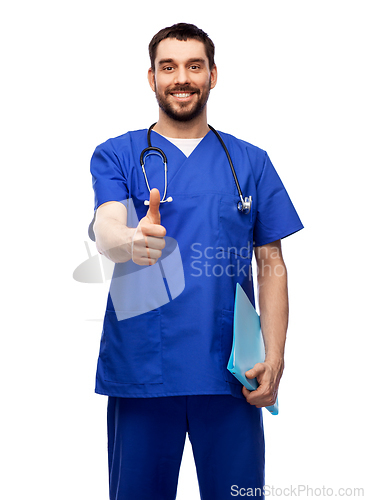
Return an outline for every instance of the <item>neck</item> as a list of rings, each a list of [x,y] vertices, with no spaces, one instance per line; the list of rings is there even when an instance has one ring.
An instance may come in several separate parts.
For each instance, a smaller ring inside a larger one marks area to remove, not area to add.
[[[153,130],[164,136],[174,138],[203,138],[210,130],[207,123],[206,110],[205,108],[200,115],[194,119],[186,122],[182,122],[169,118],[160,108],[159,119]]]

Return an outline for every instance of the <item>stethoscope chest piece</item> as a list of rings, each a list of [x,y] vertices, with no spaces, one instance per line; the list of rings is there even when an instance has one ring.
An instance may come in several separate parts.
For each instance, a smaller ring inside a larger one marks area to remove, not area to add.
[[[252,196],[248,196],[250,197],[246,197],[238,202],[237,205],[238,210],[243,213],[246,214],[250,213],[252,204]]]

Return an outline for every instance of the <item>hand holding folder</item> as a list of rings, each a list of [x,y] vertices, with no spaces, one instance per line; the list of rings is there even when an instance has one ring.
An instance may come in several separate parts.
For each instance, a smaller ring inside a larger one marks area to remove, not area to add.
[[[259,385],[256,378],[248,380],[244,373],[253,368],[255,364],[265,361],[265,351],[260,322],[260,318],[241,286],[237,282],[236,289],[234,316],[234,325],[232,349],[227,368],[249,391],[256,390]],[[266,409],[274,415],[278,415],[278,399],[273,406],[267,406]]]

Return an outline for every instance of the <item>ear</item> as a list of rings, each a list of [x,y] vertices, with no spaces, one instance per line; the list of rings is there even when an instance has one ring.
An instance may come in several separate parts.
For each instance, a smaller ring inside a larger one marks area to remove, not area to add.
[[[210,88],[212,89],[216,86],[217,80],[217,68],[215,64],[211,70],[211,84]]]
[[[153,68],[149,68],[148,73],[148,78],[149,84],[152,90],[155,92],[155,75],[152,69]]]

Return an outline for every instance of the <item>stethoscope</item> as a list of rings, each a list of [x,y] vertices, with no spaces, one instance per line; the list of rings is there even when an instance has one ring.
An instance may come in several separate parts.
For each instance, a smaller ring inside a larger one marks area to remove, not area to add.
[[[170,202],[174,200],[171,196],[166,199],[167,189],[167,159],[165,153],[159,148],[151,146],[151,131],[157,122],[152,124],[148,130],[147,137],[148,147],[141,152],[140,158],[140,162],[145,179],[148,190],[151,191],[148,181],[145,168],[145,159],[150,155],[154,154],[160,156],[164,165],[164,193],[159,203]],[[240,212],[247,214],[250,212],[252,204],[252,198],[251,196],[243,198],[243,197],[234,167],[229,153],[221,136],[212,126],[208,125],[220,142],[225,152],[230,165],[233,176],[236,184],[240,199],[237,204],[237,207]],[[144,204],[149,206],[149,201],[145,199]]]

